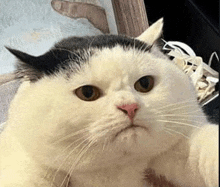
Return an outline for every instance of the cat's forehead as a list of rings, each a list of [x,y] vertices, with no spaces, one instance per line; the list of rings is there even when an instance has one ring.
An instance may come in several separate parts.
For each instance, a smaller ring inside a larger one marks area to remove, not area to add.
[[[91,70],[91,73],[97,77],[104,77],[113,76],[111,77],[123,76],[127,75],[130,72],[134,72],[141,69],[145,60],[146,56],[146,54],[142,52],[137,51],[134,49],[125,50],[120,46],[119,45],[112,48],[105,48],[100,51],[99,51],[89,59],[89,64],[86,69],[87,72]]]
[[[156,74],[154,66],[156,64],[154,61],[155,59],[150,52],[145,52],[133,49],[134,48],[127,49],[125,50],[121,45],[117,45],[112,48],[108,48],[96,49],[93,55],[89,58],[87,62],[82,65],[80,71],[72,74],[72,79],[70,79],[70,82],[74,82],[78,86],[89,84],[105,87],[114,86],[118,87],[119,86],[128,85],[140,78],[141,76]]]
[[[68,62],[72,70],[77,64],[80,64],[80,75],[86,77],[93,75],[93,77],[104,79],[103,78],[107,79],[111,76],[115,77],[127,73],[129,69],[133,71],[142,65],[141,64],[145,55],[145,54],[149,53],[151,47],[145,43],[135,39],[124,36],[108,35],[99,35],[99,36],[79,38],[75,37],[64,40],[59,43],[55,46],[58,49],[68,49],[73,56],[76,50],[77,51],[81,50],[82,52],[76,54],[81,57],[79,57],[79,62],[76,63],[76,61],[71,59]]]

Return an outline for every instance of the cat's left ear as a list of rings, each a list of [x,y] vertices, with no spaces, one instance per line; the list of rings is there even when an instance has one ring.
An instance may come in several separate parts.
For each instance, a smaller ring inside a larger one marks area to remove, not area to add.
[[[46,75],[56,74],[57,71],[58,73],[60,69],[64,69],[66,68],[65,63],[70,57],[70,52],[67,50],[60,50],[52,49],[45,53],[45,54],[38,56],[33,56],[31,55],[18,50],[7,47],[6,48],[18,59],[16,65],[16,77],[19,78],[27,78],[32,82],[34,82]],[[74,59],[74,56],[71,56],[72,59]]]
[[[157,40],[161,36],[163,27],[163,18],[160,19],[149,27],[149,28],[144,31],[141,35],[136,38],[137,39],[146,43],[149,45],[153,45]]]
[[[15,49],[10,48],[5,46],[7,50],[13,54],[18,60],[16,63],[16,77],[18,78],[22,78],[26,77],[27,78],[31,81],[36,81],[42,77],[44,72],[47,70],[47,65],[45,59],[40,56],[41,57],[36,57],[23,52]]]

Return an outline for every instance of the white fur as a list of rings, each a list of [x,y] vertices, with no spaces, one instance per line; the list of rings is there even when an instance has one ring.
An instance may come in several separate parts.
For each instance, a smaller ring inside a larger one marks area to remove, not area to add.
[[[62,187],[70,180],[69,187],[87,187],[91,186],[98,187],[135,187],[144,186],[143,173],[146,168],[153,168],[157,174],[163,175],[177,185],[195,187],[207,186],[211,187],[218,186],[218,137],[218,127],[208,123],[200,107],[197,103],[195,91],[188,77],[162,54],[156,55],[156,47],[152,47],[153,52],[145,53],[131,49],[125,52],[119,45],[111,49],[106,48],[95,53],[78,73],[74,74],[67,80],[62,72],[52,77],[45,77],[35,83],[25,81],[20,88],[11,105],[6,128],[1,135],[0,156],[0,187],[32,187],[39,186],[44,187],[57,186]],[[115,137],[118,132],[130,124],[128,117],[115,106],[119,105],[137,103],[139,107],[134,119],[134,123],[146,127],[148,131],[141,129],[131,129],[123,132]],[[102,92],[102,96],[97,100],[88,102],[81,100],[75,95],[74,90],[79,87],[87,84],[97,86]],[[139,93],[134,88],[134,84],[140,77],[151,74],[155,79],[154,89],[147,93]]]

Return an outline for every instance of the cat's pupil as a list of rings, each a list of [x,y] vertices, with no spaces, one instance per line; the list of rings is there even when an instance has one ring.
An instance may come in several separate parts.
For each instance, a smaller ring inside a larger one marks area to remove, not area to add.
[[[148,77],[144,77],[139,80],[140,81],[140,85],[144,88],[147,89],[149,86],[149,78]]]
[[[82,89],[82,94],[87,98],[89,98],[93,96],[93,87],[91,86],[83,86]]]

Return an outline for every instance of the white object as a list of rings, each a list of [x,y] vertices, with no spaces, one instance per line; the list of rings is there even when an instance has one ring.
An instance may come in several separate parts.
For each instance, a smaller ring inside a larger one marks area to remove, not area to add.
[[[208,103],[209,102],[201,102],[203,101],[212,95],[215,90],[215,86],[218,81],[219,83],[219,73],[210,67],[214,56],[215,55],[218,61],[220,61],[216,52],[213,52],[210,57],[208,64],[204,63],[202,58],[198,56],[196,56],[195,52],[187,45],[181,42],[171,41],[166,42],[164,39],[165,45],[163,46],[163,50],[169,50],[169,51],[168,55],[174,57],[172,61],[186,73],[191,79],[197,91],[198,101],[204,105]],[[215,97],[218,96],[218,94],[215,94]],[[208,100],[211,101],[212,99]]]

